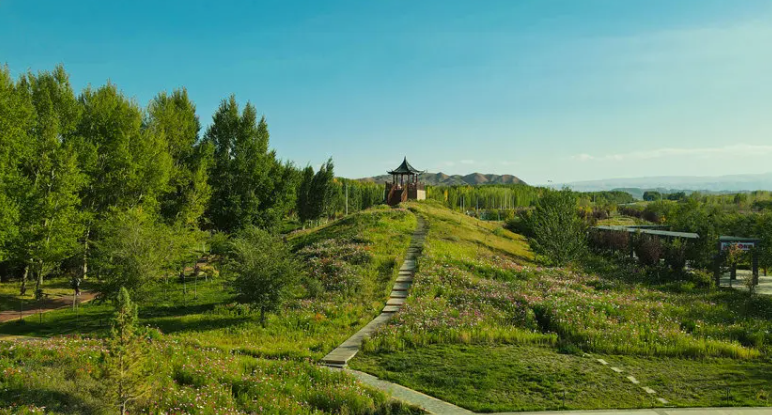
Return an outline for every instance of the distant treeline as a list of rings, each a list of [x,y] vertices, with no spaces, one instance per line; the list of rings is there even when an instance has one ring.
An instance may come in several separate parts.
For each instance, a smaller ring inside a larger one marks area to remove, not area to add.
[[[467,185],[449,186],[427,186],[427,199],[437,200],[452,209],[468,211],[503,209],[512,209],[531,206],[541,195],[544,189],[521,184],[514,185],[485,185],[471,186]]]
[[[532,207],[549,189],[521,184],[511,185],[482,185],[472,186],[468,185],[448,186],[427,186],[427,199],[437,200],[452,209],[478,213],[482,211],[488,212],[509,211]],[[623,191],[599,191],[597,192],[571,192],[577,200],[578,205],[586,215],[607,217],[611,212],[616,210],[616,205],[631,203],[636,200],[629,194]],[[493,216],[502,217],[498,212]],[[511,215],[506,213],[505,218]]]

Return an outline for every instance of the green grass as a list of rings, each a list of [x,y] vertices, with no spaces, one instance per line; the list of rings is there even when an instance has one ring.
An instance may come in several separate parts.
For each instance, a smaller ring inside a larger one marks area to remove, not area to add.
[[[352,377],[320,367],[318,360],[369,321],[383,307],[416,223],[416,217],[403,209],[377,208],[350,216],[315,229],[294,232],[288,239],[292,249],[308,264],[310,277],[328,283],[327,289],[312,294],[305,286],[298,286],[295,297],[277,313],[269,314],[266,329],[259,326],[257,313],[252,313],[247,306],[236,304],[227,283],[227,276],[207,280],[188,278],[185,286],[176,278],[160,279],[150,297],[140,302],[140,323],[156,331],[146,350],[154,366],[153,393],[138,403],[137,409],[151,412],[196,413],[418,413],[413,409],[389,401],[384,394],[362,386]],[[101,336],[106,334],[113,310],[109,304],[88,303],[81,306],[78,311],[59,310],[46,313],[41,324],[36,317],[0,325],[0,334],[53,337],[49,340],[24,342],[0,342],[0,373],[7,375],[0,379],[0,406],[29,405],[63,413],[104,413],[107,406],[99,379]],[[345,276],[344,284],[333,284],[340,275]]]
[[[721,406],[769,406],[772,396],[772,363],[765,361],[752,361],[722,358],[704,359],[686,359],[593,354],[589,356],[556,353],[553,348],[533,345],[472,345],[442,344],[389,353],[370,353],[357,357],[352,363],[352,367],[431,395],[477,412],[533,410],[629,408],[644,408],[661,405],[625,378],[631,375],[675,406],[690,407]],[[621,375],[596,362],[597,357],[624,371]],[[563,407],[563,391],[567,398]]]
[[[451,345],[428,345],[419,349],[383,354],[369,354],[354,361],[353,367],[459,405],[477,412],[498,412],[503,411],[620,408],[651,407],[651,400],[636,387],[614,372],[599,364],[593,364],[588,358],[567,354],[556,354],[552,348],[529,345]],[[565,392],[565,407],[562,401]]]
[[[402,311],[387,325],[368,339],[352,364],[465,407],[481,410],[507,410],[555,408],[554,403],[530,399],[523,401],[512,396],[544,388],[550,380],[532,380],[532,376],[559,376],[563,369],[544,364],[540,354],[525,354],[513,360],[511,350],[537,349],[580,370],[598,370],[592,359],[576,358],[586,352],[630,365],[645,380],[673,395],[664,397],[679,406],[768,405],[762,384],[771,382],[757,368],[769,369],[772,352],[772,298],[760,296],[753,297],[731,290],[711,290],[696,276],[653,275],[642,271],[634,264],[594,258],[581,267],[565,269],[546,268],[535,263],[524,238],[499,229],[494,225],[453,213],[431,202],[411,204],[411,208],[426,215],[431,226],[410,297]],[[643,402],[616,398],[625,395],[630,384],[602,381],[607,393],[576,402],[576,408],[596,408],[650,406],[652,401],[641,389],[633,389],[643,396]],[[466,389],[492,376],[501,384],[503,398],[497,398],[499,392],[478,390],[479,399]],[[500,377],[475,369],[466,375],[457,372],[472,363],[488,369],[505,368]],[[653,368],[670,368],[660,377],[633,362],[651,362]],[[727,402],[719,392],[728,386],[737,393],[735,399]],[[566,381],[579,391],[586,379],[568,377]],[[689,389],[700,373],[711,374],[700,381],[698,389]],[[411,376],[412,372],[436,373],[435,378]],[[400,362],[410,368],[403,373],[388,368],[398,367]]]

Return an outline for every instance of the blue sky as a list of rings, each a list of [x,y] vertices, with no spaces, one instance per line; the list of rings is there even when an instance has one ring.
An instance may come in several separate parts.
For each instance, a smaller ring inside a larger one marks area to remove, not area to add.
[[[76,89],[111,81],[144,106],[159,91],[185,86],[197,105],[202,124],[207,125],[220,100],[234,92],[239,102],[251,101],[269,120],[272,144],[282,158],[317,165],[332,155],[338,176],[355,177],[378,175],[397,165],[405,154],[416,168],[452,173],[512,173],[533,184],[603,178],[668,175],[711,175],[772,172],[772,2],[765,0],[681,0],[329,1],[135,1],[129,2],[0,0],[0,62],[6,62],[13,73],[48,69],[63,62]]]

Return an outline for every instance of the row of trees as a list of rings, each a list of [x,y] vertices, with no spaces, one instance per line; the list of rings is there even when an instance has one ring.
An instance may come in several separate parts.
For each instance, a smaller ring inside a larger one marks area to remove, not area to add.
[[[543,194],[543,189],[521,184],[516,185],[495,185],[473,186],[466,185],[444,186],[427,186],[427,199],[437,200],[452,209],[466,211],[515,209],[519,207],[529,207]]]
[[[304,222],[339,213],[343,186],[354,196],[348,208],[353,212],[381,201],[364,185],[335,180],[331,159],[315,172],[311,166],[301,169],[281,159],[269,147],[268,123],[249,102],[241,108],[233,95],[222,101],[203,135],[195,106],[184,89],[159,93],[143,108],[110,83],[97,88],[89,87],[76,95],[62,66],[49,72],[25,73],[14,79],[7,68],[0,69],[0,275],[4,280],[14,276],[23,280],[22,292],[27,289],[27,281],[35,281],[37,294],[45,277],[62,272],[83,278],[95,273],[107,284],[104,289],[116,295],[118,286],[141,287],[143,277],[173,274],[202,255],[202,240],[211,232],[230,234],[252,226],[275,232],[287,217],[297,216]]]

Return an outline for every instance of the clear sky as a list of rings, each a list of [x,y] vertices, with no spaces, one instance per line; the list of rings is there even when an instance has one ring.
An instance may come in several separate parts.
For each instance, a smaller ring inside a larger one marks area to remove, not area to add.
[[[772,172],[772,0],[638,0],[332,1],[84,1],[0,0],[0,62],[7,63],[13,74],[64,64],[76,89],[111,81],[144,106],[157,92],[185,86],[197,105],[202,124],[207,125],[220,100],[234,92],[240,102],[250,101],[268,118],[272,145],[284,159],[317,165],[333,155],[338,176],[355,177],[377,175],[397,166],[405,154],[416,168],[453,173],[512,173],[531,183],[658,175],[711,175]]]

